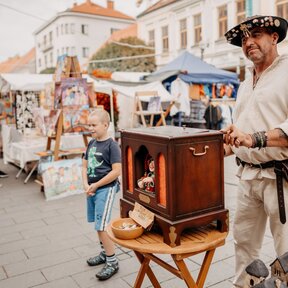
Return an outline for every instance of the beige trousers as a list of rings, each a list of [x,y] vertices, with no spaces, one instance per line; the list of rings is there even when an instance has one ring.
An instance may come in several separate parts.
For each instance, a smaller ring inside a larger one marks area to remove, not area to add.
[[[246,275],[245,269],[253,260],[258,259],[262,244],[266,227],[267,218],[268,220],[269,218],[270,228],[274,241],[275,255],[271,255],[272,258],[282,255],[288,251],[288,185],[283,178],[284,197],[285,201],[287,222],[283,225],[280,221],[279,216],[277,191],[276,184],[276,180],[264,178],[259,180],[240,180],[238,188],[237,205],[234,223],[233,231],[235,246],[236,270],[235,272],[234,287],[239,287],[243,288]]]

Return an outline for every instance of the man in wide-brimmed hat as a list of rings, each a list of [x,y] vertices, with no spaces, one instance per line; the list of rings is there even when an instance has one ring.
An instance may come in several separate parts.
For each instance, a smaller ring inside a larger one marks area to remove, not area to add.
[[[288,251],[288,224],[286,220],[286,214],[288,210],[288,110],[288,55],[278,55],[277,44],[285,39],[287,31],[287,21],[281,17],[269,16],[253,16],[228,31],[225,35],[229,43],[241,47],[246,57],[252,61],[251,76],[242,83],[239,87],[235,109],[233,115],[233,124],[223,129],[224,137],[224,147],[226,155],[235,154],[239,169],[237,174],[239,178],[236,213],[234,220],[234,229],[233,233],[235,241],[236,271],[234,282],[234,287],[244,287],[245,267],[254,260],[258,259],[265,231],[267,219],[269,219],[270,227],[273,236],[276,253],[281,255]]]

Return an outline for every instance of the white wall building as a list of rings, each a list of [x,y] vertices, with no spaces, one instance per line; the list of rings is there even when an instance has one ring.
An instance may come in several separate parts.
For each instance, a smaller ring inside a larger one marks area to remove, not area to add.
[[[161,67],[179,55],[183,50],[187,50],[196,56],[202,57],[205,61],[214,65],[219,68],[226,69],[239,73],[243,79],[247,61],[244,57],[241,49],[227,43],[224,37],[224,33],[248,16],[255,15],[276,15],[288,19],[288,0],[160,0],[146,10],[137,17],[138,27],[138,37],[143,39],[147,43],[155,47],[156,61],[158,67]],[[288,36],[279,46],[279,53],[288,52]]]
[[[47,68],[55,67],[58,56],[65,54],[69,56],[77,56],[80,64],[82,68],[87,69],[85,66],[92,55],[109,37],[115,30],[119,30],[125,28],[135,22],[135,19],[114,9],[114,1],[107,0],[107,7],[103,7],[99,5],[93,4],[90,0],[86,0],[86,2],[79,5],[75,4],[72,8],[58,14],[39,28],[35,33],[36,61],[36,72],[38,73]]]

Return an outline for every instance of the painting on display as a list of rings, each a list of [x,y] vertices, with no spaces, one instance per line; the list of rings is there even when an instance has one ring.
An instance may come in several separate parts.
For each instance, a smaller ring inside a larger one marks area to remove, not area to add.
[[[65,75],[66,68],[67,64],[67,54],[63,54],[63,55],[58,56],[57,61],[57,63],[54,75],[54,81],[56,82],[60,82],[63,75]]]
[[[60,115],[61,111],[60,109],[54,109],[56,110],[51,109],[35,108],[33,111],[35,126],[35,127],[38,131],[38,134],[51,137],[56,135],[57,123],[58,119]]]
[[[63,133],[76,133],[87,132],[88,130],[87,123],[88,125],[88,117],[90,113],[89,107],[88,106],[79,108],[77,106],[75,107],[64,107],[63,110]]]
[[[61,85],[62,107],[69,106],[84,106],[89,105],[89,98],[88,87],[87,83],[85,79],[77,78],[68,78],[62,80]]]
[[[71,159],[49,162],[41,163],[41,168],[42,176],[44,187],[44,191],[46,200],[52,200],[61,198],[76,194],[84,193],[84,189],[82,181],[82,158],[75,158]]]
[[[33,92],[25,92],[24,94],[20,95],[16,95],[16,126],[17,130],[24,132],[25,128],[34,128],[35,126],[34,118],[32,113],[33,109],[39,107],[39,95]]]

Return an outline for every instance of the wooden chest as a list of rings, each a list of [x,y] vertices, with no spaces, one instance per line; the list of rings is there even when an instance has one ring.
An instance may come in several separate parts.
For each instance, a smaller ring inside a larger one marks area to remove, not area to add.
[[[155,213],[156,217],[154,226],[162,231],[165,243],[171,246],[180,245],[180,237],[183,229],[209,224],[215,220],[220,231],[228,231],[228,211],[224,206],[224,181],[223,152],[223,135],[217,131],[169,126],[138,128],[123,130],[121,134],[122,166],[123,199],[120,200],[121,216],[126,217],[136,201],[151,211]],[[140,188],[138,182],[147,172],[148,165],[147,157],[154,160],[153,189]]]

